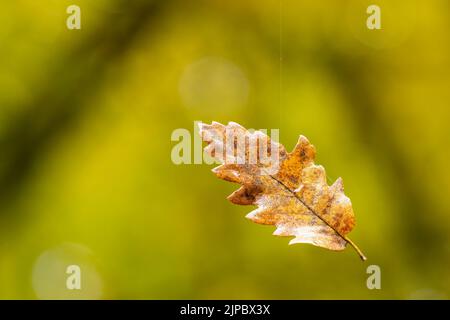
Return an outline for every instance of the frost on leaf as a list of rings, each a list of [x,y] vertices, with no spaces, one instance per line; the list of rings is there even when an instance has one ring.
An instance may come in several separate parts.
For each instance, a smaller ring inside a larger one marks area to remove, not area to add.
[[[331,250],[343,250],[348,243],[357,251],[362,260],[366,259],[357,246],[346,236],[353,228],[355,224],[351,201],[344,193],[342,178],[338,178],[330,187],[327,183],[325,169],[321,166],[314,163],[316,150],[306,137],[301,135],[292,153],[287,153],[283,146],[273,141],[266,135],[259,131],[251,132],[238,124],[231,122],[227,126],[214,122],[210,125],[200,123],[200,135],[207,144],[205,152],[222,164],[212,170],[218,178],[239,184],[242,186],[228,197],[232,203],[242,205],[255,205],[258,207],[245,217],[257,223],[276,226],[273,235],[292,237],[289,244],[308,243]]]

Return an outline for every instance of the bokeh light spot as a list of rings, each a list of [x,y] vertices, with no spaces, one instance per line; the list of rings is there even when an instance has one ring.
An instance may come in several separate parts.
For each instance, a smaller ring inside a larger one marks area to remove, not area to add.
[[[231,109],[237,109],[245,105],[247,101],[249,88],[248,81],[241,69],[231,62],[225,59],[218,57],[205,57],[188,65],[180,79],[179,90],[183,103],[186,107],[190,108],[215,111],[227,111]]]
[[[37,259],[34,264],[32,274],[32,284],[37,298],[42,299],[99,299],[102,295],[102,283],[101,278],[95,266],[95,261],[92,252],[87,248],[79,244],[65,243],[56,247],[43,252]],[[72,265],[80,266],[81,289],[69,289],[67,286],[67,279],[72,275],[66,273],[67,268]]]

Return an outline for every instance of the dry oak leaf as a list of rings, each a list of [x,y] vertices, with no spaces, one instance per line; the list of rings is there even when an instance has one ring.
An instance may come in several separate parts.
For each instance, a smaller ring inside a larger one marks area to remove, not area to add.
[[[314,164],[315,148],[305,136],[300,136],[297,144],[291,153],[287,153],[284,147],[271,139],[260,131],[251,132],[236,123],[231,122],[226,126],[213,121],[211,125],[199,123],[201,139],[209,144],[205,147],[205,152],[223,164],[211,170],[221,179],[243,185],[228,197],[232,203],[242,205],[255,205],[259,207],[245,217],[260,224],[277,226],[274,235],[295,237],[288,244],[303,243],[308,243],[331,250],[344,250],[348,242],[356,250],[362,260],[367,260],[359,248],[346,236],[353,228],[355,224],[351,201],[344,193],[343,183],[340,177],[331,186],[327,186],[325,169],[320,165]],[[261,152],[266,152],[268,156],[278,155],[277,168],[273,171],[273,161],[262,161]],[[256,146],[256,151],[251,149]]]

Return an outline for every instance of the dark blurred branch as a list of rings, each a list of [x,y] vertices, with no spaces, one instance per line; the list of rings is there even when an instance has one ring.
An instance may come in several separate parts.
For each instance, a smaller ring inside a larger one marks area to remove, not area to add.
[[[445,241],[441,238],[445,233],[437,221],[431,223],[425,218],[431,211],[436,209],[430,205],[434,202],[423,192],[424,184],[418,182],[418,177],[405,166],[408,160],[395,143],[393,128],[396,124],[389,122],[387,118],[380,113],[372,87],[367,77],[376,76],[381,79],[380,75],[367,72],[367,67],[374,63],[370,60],[342,54],[330,48],[326,48],[327,56],[327,64],[349,102],[349,107],[354,118],[352,122],[356,124],[359,131],[359,136],[362,142],[368,146],[379,163],[378,167],[389,172],[395,182],[387,181],[386,190],[392,190],[393,195],[392,202],[401,203],[399,216],[392,219],[401,219],[403,229],[399,234],[405,234],[405,247],[415,248],[408,254],[418,263],[433,263],[435,256],[444,250]],[[372,70],[386,70],[381,66],[373,66]]]
[[[50,66],[49,75],[49,80],[35,96],[31,105],[23,106],[17,106],[18,110],[26,110],[22,114],[11,120],[7,130],[0,138],[0,201],[4,204],[18,191],[21,184],[25,181],[37,159],[44,153],[52,140],[73,125],[86,111],[86,101],[100,89],[106,71],[110,65],[115,64],[127,51],[132,45],[135,39],[143,32],[156,32],[153,23],[159,18],[163,6],[170,1],[119,1],[108,6],[115,6],[114,14],[104,17],[104,23],[94,32],[64,57],[61,57],[56,65]],[[83,30],[67,32],[83,32]]]

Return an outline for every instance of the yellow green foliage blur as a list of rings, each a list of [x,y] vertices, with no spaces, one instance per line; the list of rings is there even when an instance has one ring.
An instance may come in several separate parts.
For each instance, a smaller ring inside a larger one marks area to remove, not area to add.
[[[207,299],[379,299],[450,298],[450,2],[442,0],[420,1],[357,0],[341,1],[248,0],[147,1],[129,0],[22,0],[2,2],[0,13],[0,298]],[[291,150],[300,134],[306,135],[318,150],[316,162],[326,167],[330,183],[342,176],[356,216],[356,227],[350,236],[369,257],[363,264],[350,249],[335,253],[308,245],[287,246],[287,239],[270,236],[274,228],[259,226],[244,218],[250,208],[232,205],[224,197],[238,187],[215,178],[207,164],[175,165],[171,159],[171,133],[178,128],[187,128],[194,135],[194,121],[235,121],[249,128],[280,128],[280,142]],[[83,290],[71,293],[65,289],[66,266],[73,263],[81,265]],[[366,8],[375,2],[381,9],[382,30],[368,30]],[[366,268],[373,264],[381,267],[382,290],[368,290]],[[74,3],[81,8],[81,30],[68,30],[66,8]]]

